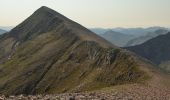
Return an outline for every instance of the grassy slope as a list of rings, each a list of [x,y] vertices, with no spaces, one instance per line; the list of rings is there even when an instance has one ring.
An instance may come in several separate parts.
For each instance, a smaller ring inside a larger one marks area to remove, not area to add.
[[[0,49],[0,93],[9,94],[28,94],[51,93],[72,92],[83,91],[87,91],[94,90],[114,85],[132,83],[145,81],[148,76],[148,74],[141,70],[142,66],[141,67],[136,59],[129,53],[113,45],[90,31],[78,24],[72,21],[52,10],[43,6],[26,20],[15,28],[8,34],[1,36],[0,45],[3,49]]]
[[[131,56],[125,53],[118,49],[104,48],[99,45],[95,42],[89,41],[82,41],[71,33],[64,36],[50,32],[52,33],[44,34],[40,35],[32,40],[24,42],[17,48],[15,53],[13,54],[12,58],[7,61],[0,66],[1,69],[0,78],[1,93],[12,94],[16,94],[23,93],[27,94],[32,93],[58,93],[72,91],[85,91],[97,89],[105,87],[119,84],[123,84],[133,82],[140,82],[146,74],[142,71],[138,69],[138,66]]]

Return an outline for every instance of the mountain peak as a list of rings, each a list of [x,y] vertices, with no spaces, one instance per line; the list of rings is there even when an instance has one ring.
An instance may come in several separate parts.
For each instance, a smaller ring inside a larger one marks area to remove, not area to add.
[[[46,6],[42,6],[38,9],[48,9],[52,10],[52,9]]]
[[[51,13],[56,14],[57,14],[57,12],[50,8],[45,6],[40,7],[38,10],[35,11],[40,13],[41,12],[47,12],[53,14]],[[59,14],[59,13],[58,12],[58,14]]]
[[[81,25],[73,21],[61,14],[45,6],[42,6],[37,10],[29,17],[23,22],[12,30],[9,34],[19,41],[25,41],[33,38],[41,34],[58,30],[63,30],[64,32],[63,35],[65,35],[69,33],[64,31],[70,31],[75,35],[83,40],[94,41],[99,42],[97,43],[101,44],[106,47],[112,47],[113,45],[104,39],[98,36]],[[57,33],[58,34],[62,32]]]
[[[44,6],[41,7],[37,10],[34,12],[36,13],[32,14],[37,16],[38,15],[42,16],[43,15],[47,15],[49,18],[51,16],[62,19],[63,20],[67,20],[65,19],[69,20],[67,18],[54,10],[48,7]]]
[[[39,34],[54,30],[55,29],[60,26],[67,21],[69,21],[69,19],[68,19],[64,16],[53,10],[45,6],[40,7],[38,10],[37,10],[28,18],[16,27],[10,32],[12,36],[16,38],[18,40],[23,40],[30,38],[30,36],[35,36]]]

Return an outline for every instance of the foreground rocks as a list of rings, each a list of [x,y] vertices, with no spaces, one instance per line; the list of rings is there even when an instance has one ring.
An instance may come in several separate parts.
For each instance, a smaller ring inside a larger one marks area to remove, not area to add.
[[[0,100],[170,100],[170,90],[166,89],[168,90],[162,88],[160,89],[156,87],[145,86],[139,85],[130,85],[128,86],[122,86],[118,87],[115,89],[110,89],[110,88],[99,91],[87,93],[66,93],[62,94],[48,95],[30,95],[26,96],[22,95],[14,96],[10,96],[6,97],[2,95],[0,96]]]
[[[134,98],[130,96],[123,96],[123,94],[112,93],[114,94],[109,93],[105,94],[107,93],[80,93],[82,94],[78,93],[74,93],[72,94],[67,94],[51,95],[41,95],[31,96],[33,95],[25,96],[21,95],[17,96],[11,96],[7,97],[3,96],[0,97],[0,100],[131,100]]]
[[[160,76],[154,76],[154,78],[147,83],[148,82],[143,83],[139,83],[119,85],[114,86],[110,87],[104,88],[100,90],[90,92],[76,93],[68,93],[58,94],[42,95],[44,94],[36,95],[23,95],[11,96],[13,95],[8,96],[0,95],[0,100],[170,100],[170,86],[169,88],[170,81],[168,80],[166,80],[170,77],[168,76],[164,78],[163,78]],[[76,91],[71,91],[74,92]]]

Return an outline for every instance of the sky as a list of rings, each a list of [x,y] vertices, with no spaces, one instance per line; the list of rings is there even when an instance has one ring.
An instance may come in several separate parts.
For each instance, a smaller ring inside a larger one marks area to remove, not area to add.
[[[96,27],[105,28],[126,27],[146,27],[155,26],[170,27],[170,0],[0,0],[0,26],[16,26],[28,17],[36,10],[42,6],[46,6],[51,8],[71,19],[89,28],[98,28]]]

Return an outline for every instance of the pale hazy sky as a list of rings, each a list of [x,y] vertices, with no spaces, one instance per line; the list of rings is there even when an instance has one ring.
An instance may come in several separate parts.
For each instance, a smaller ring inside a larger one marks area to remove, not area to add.
[[[170,0],[0,0],[0,26],[15,26],[21,22],[26,18],[32,14],[35,10],[42,6],[47,6],[55,10],[73,20],[87,27],[101,27],[105,28],[120,27],[142,27],[155,26],[159,26],[170,27]]]

